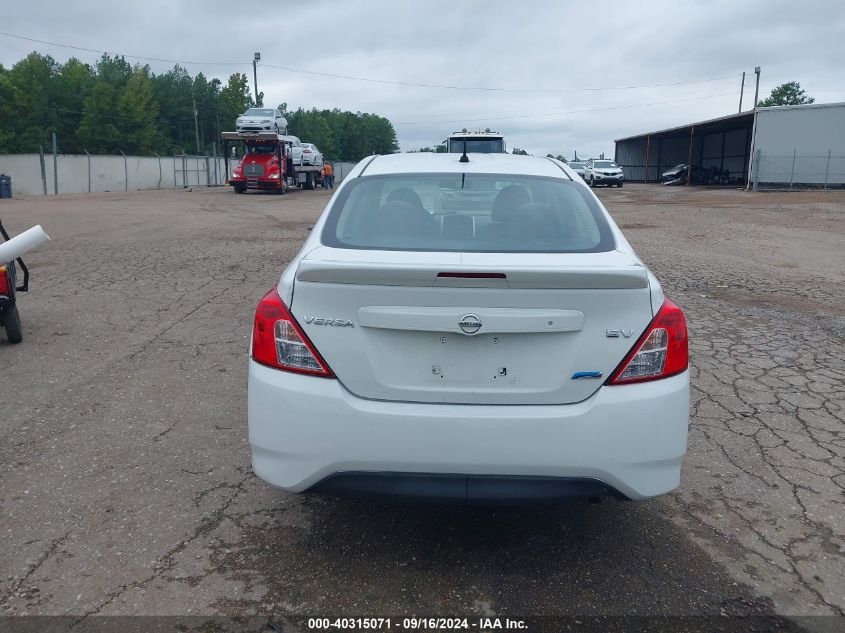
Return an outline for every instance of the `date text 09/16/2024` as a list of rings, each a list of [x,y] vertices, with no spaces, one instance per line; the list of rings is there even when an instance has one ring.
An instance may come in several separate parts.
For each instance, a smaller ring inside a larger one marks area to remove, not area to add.
[[[399,630],[473,630],[481,632],[499,630],[524,630],[528,628],[524,620],[507,618],[489,617],[464,618],[422,617],[391,618],[377,617],[359,617],[357,618],[309,618],[306,625],[309,630]]]

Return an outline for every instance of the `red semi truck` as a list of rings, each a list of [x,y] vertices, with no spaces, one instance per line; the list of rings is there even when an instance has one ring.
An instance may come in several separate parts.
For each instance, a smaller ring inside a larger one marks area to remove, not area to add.
[[[228,181],[236,193],[243,193],[248,190],[257,190],[274,191],[284,194],[290,187],[299,186],[306,189],[313,189],[322,182],[322,168],[318,166],[294,165],[291,155],[290,142],[285,136],[272,133],[226,132],[221,134],[226,143],[225,152],[228,173],[229,142],[241,142],[243,149],[242,158],[231,171]]]

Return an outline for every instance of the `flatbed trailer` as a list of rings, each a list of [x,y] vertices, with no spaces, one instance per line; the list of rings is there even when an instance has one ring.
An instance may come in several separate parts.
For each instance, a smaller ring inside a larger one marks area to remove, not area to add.
[[[322,184],[322,166],[295,165],[291,157],[289,144],[284,135],[266,132],[221,132],[224,143],[224,159],[228,185],[232,185],[237,194],[249,190],[269,190],[284,193],[291,187],[298,187],[311,190]],[[234,169],[229,168],[230,146],[235,143],[243,144],[244,150],[243,155]],[[274,150],[270,152],[252,153],[245,151],[250,147],[261,147],[263,143]],[[249,155],[251,160],[246,160]]]

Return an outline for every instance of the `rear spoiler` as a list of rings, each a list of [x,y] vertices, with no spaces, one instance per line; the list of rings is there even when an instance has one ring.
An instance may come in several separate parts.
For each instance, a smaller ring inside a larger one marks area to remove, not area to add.
[[[643,266],[573,266],[563,267],[535,266],[517,267],[509,266],[500,270],[493,265],[482,270],[477,267],[432,265],[388,264],[361,262],[342,262],[301,260],[296,273],[296,280],[304,282],[423,287],[491,287],[525,289],[641,289],[650,287],[646,270]]]

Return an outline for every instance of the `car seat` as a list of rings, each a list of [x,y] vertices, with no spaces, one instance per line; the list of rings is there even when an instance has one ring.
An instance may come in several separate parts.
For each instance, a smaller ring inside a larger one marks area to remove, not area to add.
[[[421,198],[417,192],[410,188],[404,187],[393,190],[389,193],[385,202],[385,204],[393,202],[404,202],[421,209],[424,209]]]
[[[510,185],[500,190],[493,202],[491,213],[491,223],[478,229],[478,237],[485,240],[498,239],[506,236],[508,232],[508,226],[515,212],[520,206],[531,202],[530,195],[524,187],[517,185]]]

